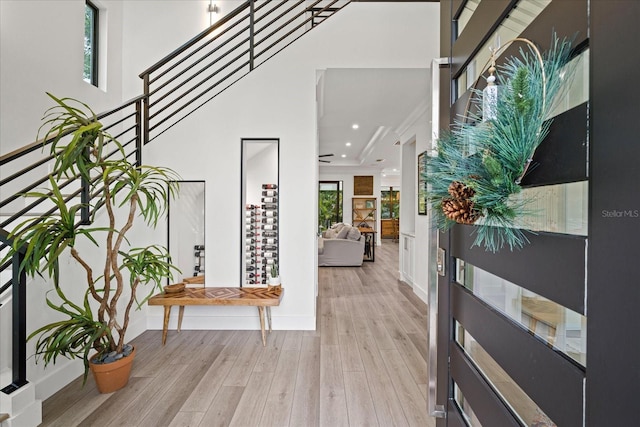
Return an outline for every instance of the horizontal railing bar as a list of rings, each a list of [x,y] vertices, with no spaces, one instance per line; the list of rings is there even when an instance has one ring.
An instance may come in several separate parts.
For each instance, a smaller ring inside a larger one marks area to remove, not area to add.
[[[283,1],[282,2],[268,11],[262,15],[258,17],[256,17],[254,21],[254,25],[258,24],[261,21],[277,10],[284,5],[291,2]],[[276,20],[285,15],[296,8],[306,0],[299,0],[299,1],[278,17],[271,21],[272,22],[265,25],[266,27]],[[260,9],[256,8],[255,13]],[[265,6],[266,4],[261,5]],[[257,33],[258,31],[254,32]]]
[[[45,146],[51,143],[59,134],[55,134],[48,139],[43,139],[37,140],[13,151],[5,155],[0,156],[0,166],[21,157],[38,149],[39,146]],[[127,101],[118,107],[101,113],[96,115],[96,119],[99,120],[123,109],[131,105],[133,105],[140,100],[145,99],[147,95],[141,95]],[[73,132],[75,129],[70,129],[62,134],[61,136],[65,136]]]
[[[192,98],[185,104],[163,119],[159,123],[149,128],[150,131],[156,128],[181,111],[193,102],[219,85],[223,82],[228,78],[244,67],[249,65],[250,61],[246,61],[230,73],[227,76],[220,80],[212,86],[199,93],[199,94]],[[223,69],[227,67],[234,62],[229,62]],[[223,70],[220,68],[214,75]]]
[[[291,23],[303,14],[299,14],[294,17],[290,19],[279,27],[274,30],[261,40],[254,45],[257,46],[265,41],[278,32],[282,30]],[[306,23],[311,21],[315,15],[314,15],[312,11],[312,16],[308,18],[292,30],[288,32],[285,36],[281,37],[276,44],[278,43],[306,24]],[[320,10],[324,10],[336,3],[339,0],[334,0],[329,4]],[[263,28],[255,33],[257,34],[264,29],[268,28],[268,25]],[[318,0],[309,7],[312,7],[322,0]],[[273,21],[269,23],[270,26],[273,22]],[[274,45],[272,44],[269,48],[270,48]],[[307,11],[307,9],[304,10]]]
[[[45,201],[48,199],[46,198],[39,198],[21,210],[15,213],[6,220],[4,222],[0,223],[0,227],[4,228],[5,227]],[[74,177],[69,179],[58,187],[62,189],[74,182],[79,178],[79,174]],[[49,215],[55,212],[56,208],[53,209],[44,215]],[[16,194],[17,198],[23,196],[19,193],[25,193],[28,191],[24,191]],[[48,175],[39,182],[42,183],[48,179]],[[31,185],[31,189],[35,188],[39,184]],[[53,193],[49,192],[44,194],[50,195]],[[66,198],[65,201],[69,201]]]
[[[259,29],[255,31],[254,35],[258,35],[260,33],[271,26],[275,22],[276,22],[297,8],[300,4],[304,2],[304,0],[302,0],[292,6],[288,9],[277,16],[270,21]],[[284,23],[284,27],[301,16],[301,13],[298,13],[285,24]],[[316,0],[314,5],[318,3],[323,0]]]
[[[149,84],[152,84],[183,63],[190,58],[196,53],[208,46],[210,44],[219,39],[228,32],[244,21],[244,20],[250,16],[248,15],[233,23],[222,31],[222,32],[204,43],[197,49],[189,55],[169,67],[154,78],[149,80]],[[204,59],[217,51],[221,47],[225,45],[240,35],[242,32],[250,27],[246,26],[227,39],[227,40],[203,57],[191,64],[193,66],[204,60]],[[159,88],[162,88],[180,76],[178,72],[174,77],[163,83]],[[153,95],[153,91],[148,95]]]
[[[314,16],[310,17],[291,30],[286,34],[268,46],[260,52],[256,53],[254,56],[256,59],[280,43],[306,24],[309,21],[313,20]],[[275,31],[254,44],[256,47],[264,42],[273,35]],[[304,33],[292,40],[276,52],[276,53],[280,51],[292,43],[308,31],[305,31]],[[281,26],[277,31],[284,28],[288,23]],[[339,0],[336,0],[329,5],[329,6],[337,2]],[[274,55],[270,55],[267,59],[271,58]],[[321,21],[315,25],[320,25]]]
[[[226,15],[213,25],[206,29],[178,48],[144,71],[138,76],[143,79],[145,75],[149,75],[168,63],[170,61],[174,59],[181,54],[224,24],[238,15],[250,5],[250,1],[245,1],[245,2]]]
[[[158,115],[195,90],[215,76],[228,67],[233,64],[250,51],[248,49],[243,51],[224,65],[216,70],[215,72],[207,76],[198,83],[187,90],[179,96],[163,107],[149,116],[150,120]],[[196,97],[191,99],[190,103],[194,101],[205,93],[211,89],[203,91]],[[150,107],[156,105],[155,101]],[[149,128],[151,130],[156,126]]]
[[[202,68],[185,80],[170,90],[159,98],[154,100],[150,105],[151,106],[155,105],[177,90],[196,77],[211,67],[217,62],[224,58],[234,51],[240,46],[248,42],[250,38],[245,38],[212,62]],[[213,76],[212,74],[211,76],[202,81],[197,85],[193,88],[188,91],[190,91],[204,82]],[[156,92],[162,88],[156,88],[150,95]],[[175,101],[179,100],[181,98],[177,98]],[[239,32],[234,38],[240,34]],[[187,94],[186,92],[183,96]],[[244,28],[248,29],[249,27]]]
[[[151,138],[149,139],[149,143],[150,142],[157,138],[176,125],[210,101],[214,98],[219,95],[245,76],[250,72],[246,72],[246,73],[242,75],[228,85],[212,96],[207,99],[191,110],[186,114],[167,127]],[[249,61],[245,64],[248,65]]]
[[[0,295],[1,295],[12,286],[12,280],[7,281],[1,288],[0,286]],[[11,264],[11,262],[8,263]]]
[[[118,140],[124,135],[129,132],[133,130],[134,132],[137,128],[137,124],[134,123],[133,125],[128,128],[125,129],[120,133],[114,136],[114,139]]]
[[[0,181],[0,187],[12,181],[17,178],[22,176],[26,173],[37,167],[42,165],[54,159],[54,155],[52,154],[36,162],[9,176],[1,180]]]
[[[135,117],[136,112],[135,111],[123,117],[117,121],[113,123],[103,126],[103,130],[107,130],[113,128],[113,127],[118,125],[133,117]]]
[[[10,265],[11,267],[12,262],[10,261],[8,261],[1,265],[0,266],[0,271],[4,271],[9,268]],[[4,247],[8,247],[11,246],[7,243],[3,243],[3,249]]]

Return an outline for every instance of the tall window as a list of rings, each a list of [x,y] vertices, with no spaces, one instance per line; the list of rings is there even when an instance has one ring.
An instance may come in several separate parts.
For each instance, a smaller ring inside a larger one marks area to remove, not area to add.
[[[343,221],[343,211],[342,207],[343,201],[343,196],[342,181],[320,181],[319,185],[318,208],[318,212],[319,230],[323,230],[329,228],[331,224]]]
[[[98,8],[90,2],[86,0],[85,7],[85,22],[84,45],[84,58],[83,79],[87,82],[95,86],[98,86]]]

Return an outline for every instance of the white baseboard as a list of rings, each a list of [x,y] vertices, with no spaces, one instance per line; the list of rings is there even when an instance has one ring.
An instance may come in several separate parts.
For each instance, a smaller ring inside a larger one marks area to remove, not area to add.
[[[47,399],[79,376],[83,374],[84,370],[82,359],[68,360],[62,357],[57,360],[56,365],[49,365],[46,369],[46,375],[36,381],[36,398],[43,400]]]
[[[428,305],[428,296],[427,291],[419,287],[414,285],[413,288],[414,293],[426,304]]]
[[[190,316],[185,314],[182,324],[182,330],[260,330],[260,326],[259,319],[256,312],[256,316],[216,316],[210,315]],[[272,317],[272,330],[315,330],[316,322],[316,317],[287,317],[280,316],[276,317]],[[159,315],[149,315],[147,318],[147,329],[152,330],[161,330],[163,327],[163,316]],[[177,330],[177,309],[174,317],[172,316],[169,323],[169,330]]]

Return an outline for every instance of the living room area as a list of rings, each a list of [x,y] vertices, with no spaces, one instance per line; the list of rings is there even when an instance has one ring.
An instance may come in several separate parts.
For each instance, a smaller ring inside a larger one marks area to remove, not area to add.
[[[382,246],[391,245],[397,255],[393,270],[400,280],[411,286],[419,297],[426,301],[427,266],[415,261],[417,253],[426,258],[429,247],[430,228],[427,219],[420,165],[432,144],[431,127],[433,112],[431,93],[433,78],[430,68],[382,69],[378,68],[330,69],[317,71],[318,185],[318,221],[317,225],[318,267],[362,267],[364,263],[377,261],[386,251],[381,251]]]

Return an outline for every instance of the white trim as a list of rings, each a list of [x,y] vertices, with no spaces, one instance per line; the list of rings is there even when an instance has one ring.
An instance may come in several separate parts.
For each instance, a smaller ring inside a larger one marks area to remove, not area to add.
[[[181,330],[260,330],[260,325],[256,309],[256,315],[252,317],[244,316],[216,316],[212,315],[196,316],[189,316],[185,314],[182,324]],[[316,330],[316,320],[315,316],[300,317],[296,316],[278,316],[272,318],[272,330]],[[161,330],[163,323],[163,315],[149,314],[147,324],[147,330]],[[172,312],[169,324],[169,332],[177,330],[177,321],[178,311],[176,307]]]

